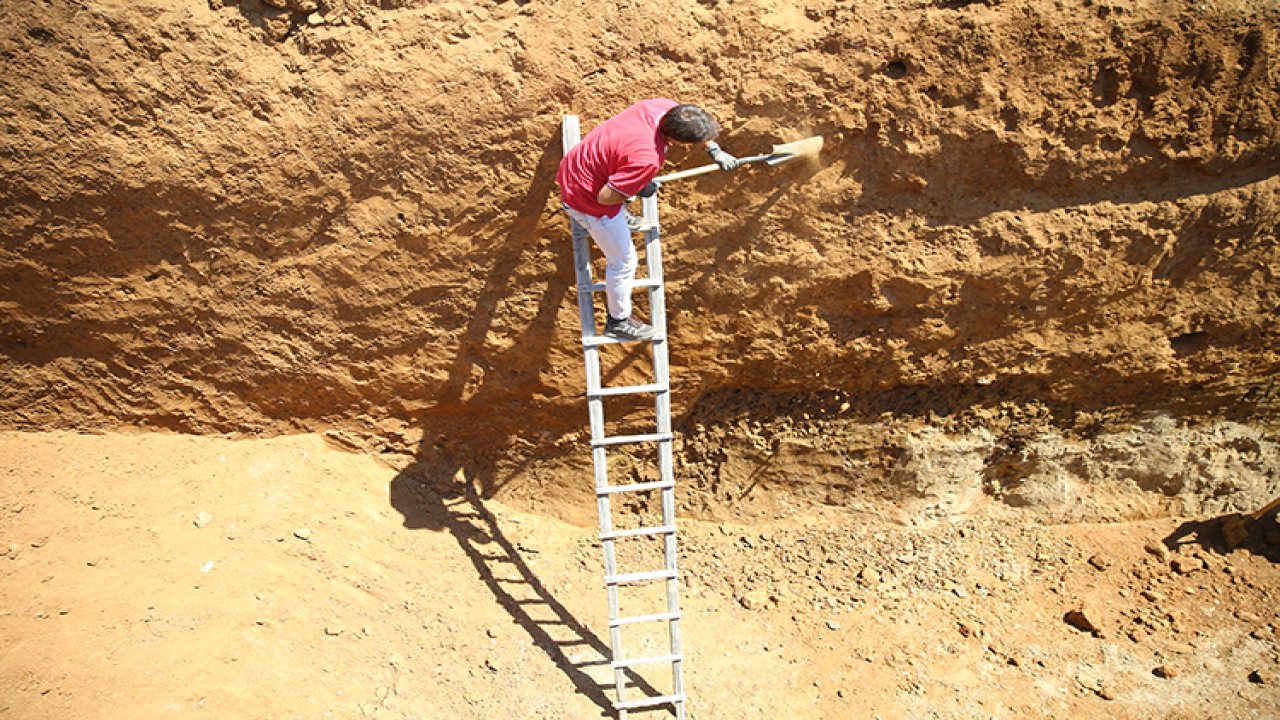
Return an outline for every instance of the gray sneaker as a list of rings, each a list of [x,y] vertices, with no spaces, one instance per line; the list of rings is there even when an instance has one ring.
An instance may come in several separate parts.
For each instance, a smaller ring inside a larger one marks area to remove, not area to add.
[[[655,330],[652,326],[636,320],[632,317],[617,319],[609,316],[604,329],[604,335],[621,340],[642,341],[651,339],[656,335]]]

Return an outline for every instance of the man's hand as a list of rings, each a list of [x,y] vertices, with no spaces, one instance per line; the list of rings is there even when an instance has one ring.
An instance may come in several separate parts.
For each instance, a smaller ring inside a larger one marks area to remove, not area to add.
[[[734,156],[721,149],[716,142],[712,141],[707,143],[706,147],[708,152],[712,159],[721,169],[726,171],[736,169],[739,165],[738,159]]]
[[[637,196],[643,198],[647,198],[655,194],[660,186],[655,182],[649,182],[646,186],[637,193]]]

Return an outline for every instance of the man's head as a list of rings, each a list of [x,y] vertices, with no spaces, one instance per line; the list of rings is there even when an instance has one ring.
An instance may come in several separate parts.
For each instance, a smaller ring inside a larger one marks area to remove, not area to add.
[[[720,126],[705,110],[698,106],[690,104],[682,104],[673,108],[663,115],[659,123],[659,128],[663,135],[669,140],[681,143],[697,143],[712,140],[719,134]]]

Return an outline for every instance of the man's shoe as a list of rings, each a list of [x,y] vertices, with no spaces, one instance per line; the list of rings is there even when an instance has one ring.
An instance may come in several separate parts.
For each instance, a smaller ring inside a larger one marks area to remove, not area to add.
[[[604,335],[621,340],[632,340],[637,341],[650,340],[656,335],[655,330],[652,326],[636,320],[632,317],[617,319],[609,316],[604,329]]]

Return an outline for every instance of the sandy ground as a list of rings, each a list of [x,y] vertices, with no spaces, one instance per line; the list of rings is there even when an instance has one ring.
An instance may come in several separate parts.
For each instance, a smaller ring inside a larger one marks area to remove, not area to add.
[[[92,435],[0,433],[0,573],[0,717],[40,719],[200,716],[224,718],[605,718],[613,691],[602,663],[607,643],[601,561],[592,530],[479,498],[467,477],[431,477],[335,449],[313,434],[255,441],[172,435]],[[1274,718],[1279,705],[1280,550],[1275,522],[1259,525],[1247,546],[1226,552],[1213,524],[1172,518],[1131,523],[1043,525],[990,502],[954,522],[912,527],[864,513],[816,512],[764,524],[681,522],[686,681],[692,718]],[[639,635],[627,643],[648,649],[655,639]],[[656,692],[669,680],[661,675],[644,680]]]
[[[700,102],[723,122],[722,145],[740,155],[816,134],[826,139],[820,162],[711,174],[661,191],[691,718],[1277,718],[1277,526],[1269,519],[1242,548],[1223,548],[1215,517],[1260,505],[1280,493],[1280,35],[1275,0],[730,1],[118,0],[0,3],[0,377],[0,718],[586,718],[608,716],[605,602],[582,408],[582,365],[567,228],[554,183],[565,113],[591,127],[644,96]],[[638,380],[645,368],[626,352],[604,371],[612,381]],[[619,477],[650,478],[653,471],[619,452]],[[671,170],[704,162],[697,154],[672,154]],[[638,543],[631,559],[646,570],[655,552]],[[650,651],[660,640],[640,634],[626,646]],[[663,692],[665,678],[643,677],[640,690]]]

